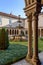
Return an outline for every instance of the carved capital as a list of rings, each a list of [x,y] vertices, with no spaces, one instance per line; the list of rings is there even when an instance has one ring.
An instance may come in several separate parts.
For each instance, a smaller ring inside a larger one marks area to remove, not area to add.
[[[32,15],[34,16],[38,16],[40,14],[37,12],[33,12]]]
[[[28,17],[27,15],[28,22],[32,22],[32,13],[30,13]]]
[[[31,15],[33,16],[33,20],[37,21],[36,20],[38,21],[38,17],[39,13],[35,12]]]

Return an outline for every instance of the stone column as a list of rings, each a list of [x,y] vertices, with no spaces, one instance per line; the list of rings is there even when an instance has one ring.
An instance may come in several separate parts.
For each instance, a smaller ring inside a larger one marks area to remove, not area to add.
[[[19,30],[19,36],[20,34],[20,28]]]
[[[28,53],[26,59],[26,60],[30,62],[30,61],[32,57],[32,15],[31,13],[28,17]]]
[[[34,22],[33,26],[34,24],[33,31],[33,56],[32,61],[33,65],[40,65],[40,61],[38,55],[38,13],[36,11],[34,14]]]

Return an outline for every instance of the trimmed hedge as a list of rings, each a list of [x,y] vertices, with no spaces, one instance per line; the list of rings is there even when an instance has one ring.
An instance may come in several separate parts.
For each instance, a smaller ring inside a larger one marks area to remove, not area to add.
[[[27,46],[16,44],[9,44],[9,47],[5,50],[0,50],[0,65],[10,65],[15,62],[19,61],[19,60],[24,58],[25,56],[26,58],[27,52]]]
[[[42,37],[39,39],[43,41],[43,37]]]
[[[9,44],[8,35],[7,30],[6,32],[5,28],[2,28],[0,31],[0,50],[4,50],[8,48]]]

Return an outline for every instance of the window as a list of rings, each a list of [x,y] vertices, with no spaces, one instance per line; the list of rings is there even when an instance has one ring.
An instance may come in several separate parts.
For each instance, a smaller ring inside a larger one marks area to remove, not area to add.
[[[2,20],[0,16],[0,26],[2,24]]]
[[[11,26],[12,21],[13,20],[9,19],[9,23]]]

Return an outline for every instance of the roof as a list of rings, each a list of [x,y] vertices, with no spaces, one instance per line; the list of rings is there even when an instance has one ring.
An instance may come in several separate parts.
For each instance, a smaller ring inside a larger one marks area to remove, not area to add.
[[[24,27],[19,25],[20,26],[16,26],[15,29],[24,29]]]
[[[17,19],[19,18],[19,16],[14,15],[10,13],[11,14],[0,12],[0,15],[3,16],[9,17]],[[25,20],[25,18],[21,18],[20,16],[21,19]]]

